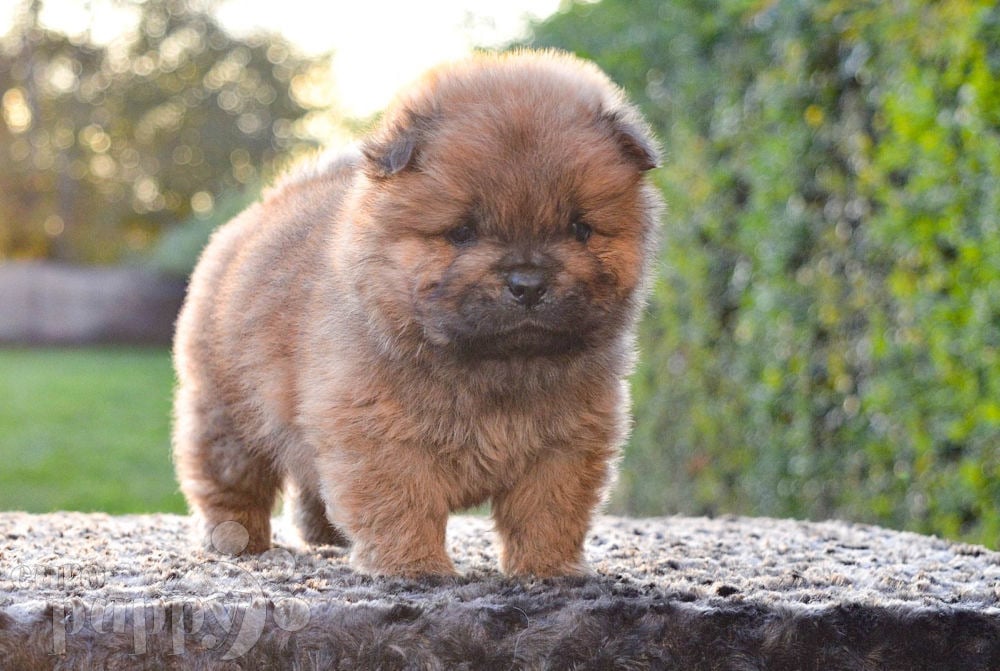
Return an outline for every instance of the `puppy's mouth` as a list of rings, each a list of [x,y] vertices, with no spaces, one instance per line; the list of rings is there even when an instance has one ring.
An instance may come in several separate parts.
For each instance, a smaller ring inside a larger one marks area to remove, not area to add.
[[[462,359],[496,359],[511,358],[548,357],[571,354],[586,347],[586,339],[581,331],[562,328],[540,319],[526,317],[487,328],[481,326],[468,330],[461,329],[451,333],[450,344]]]
[[[527,305],[511,300],[498,300],[492,292],[467,292],[448,300],[448,293],[422,301],[418,321],[422,327],[424,339],[443,355],[466,361],[539,358],[543,357],[558,358],[588,349],[602,341],[606,325],[612,321],[606,311],[590,301],[578,290],[557,295],[552,291],[543,300]]]

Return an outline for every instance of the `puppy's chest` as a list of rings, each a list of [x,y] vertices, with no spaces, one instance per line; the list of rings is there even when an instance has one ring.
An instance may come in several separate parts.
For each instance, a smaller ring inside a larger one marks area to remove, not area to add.
[[[572,433],[572,420],[568,418],[553,418],[539,411],[491,409],[472,412],[454,411],[426,418],[422,440],[424,449],[432,450],[440,466],[454,475],[457,480],[473,489],[502,487],[517,479],[542,452],[564,448],[568,441],[566,436]]]

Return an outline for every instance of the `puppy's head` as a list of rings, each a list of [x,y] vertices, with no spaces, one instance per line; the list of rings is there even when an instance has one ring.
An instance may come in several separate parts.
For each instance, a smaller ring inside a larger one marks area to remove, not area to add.
[[[624,101],[619,90],[595,66],[554,52],[481,56],[433,71],[396,99],[379,128],[363,146],[365,178],[355,230],[361,272],[357,291],[389,342],[438,350],[463,359],[556,356],[600,346],[632,326],[647,264],[660,201],[642,177],[657,163],[657,150],[638,114]]]

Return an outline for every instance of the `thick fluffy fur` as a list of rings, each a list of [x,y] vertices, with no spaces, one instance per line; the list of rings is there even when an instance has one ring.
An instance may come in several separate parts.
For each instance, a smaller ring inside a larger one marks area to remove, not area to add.
[[[270,546],[269,519],[279,487],[285,484],[304,538],[317,543],[351,543],[354,566],[373,573],[407,575],[453,573],[443,542],[448,512],[489,501],[502,543],[501,568],[512,574],[556,575],[582,573],[582,543],[627,430],[627,392],[623,382],[632,358],[633,328],[642,299],[660,201],[643,176],[656,163],[656,150],[640,118],[606,77],[590,64],[554,52],[480,56],[432,71],[397,98],[359,153],[329,156],[286,180],[216,234],[197,267],[178,326],[174,357],[180,382],[176,397],[175,459],[183,492],[210,532],[223,521],[237,521],[249,531],[248,552],[261,552]]]

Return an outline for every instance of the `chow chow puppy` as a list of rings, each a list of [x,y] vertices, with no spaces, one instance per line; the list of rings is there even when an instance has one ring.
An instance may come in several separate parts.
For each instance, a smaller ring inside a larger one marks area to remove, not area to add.
[[[282,487],[296,524],[308,542],[350,544],[352,565],[369,573],[406,576],[455,573],[444,544],[448,513],[488,501],[502,545],[500,566],[507,574],[545,576],[585,573],[583,542],[629,426],[626,381],[633,357],[633,329],[641,306],[661,202],[643,175],[657,164],[657,148],[636,111],[598,68],[563,53],[520,52],[476,57],[433,70],[395,98],[376,130],[354,151],[326,155],[292,174],[215,234],[197,266],[177,328],[174,452],[180,484],[207,537],[223,522],[237,522],[249,536],[238,548],[255,554],[270,547],[270,515]]]

